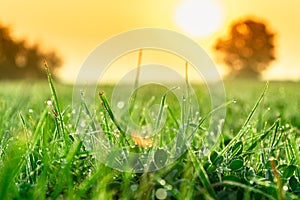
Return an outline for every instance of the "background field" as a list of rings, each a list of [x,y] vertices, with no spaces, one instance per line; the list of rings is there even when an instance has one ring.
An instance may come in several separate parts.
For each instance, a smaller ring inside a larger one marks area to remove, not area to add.
[[[227,113],[220,141],[211,151],[208,156],[203,157],[199,155],[199,144],[197,134],[193,141],[193,145],[177,162],[154,173],[135,174],[116,171],[98,162],[75,134],[76,130],[75,121],[72,111],[72,86],[55,83],[58,99],[63,117],[62,121],[56,116],[56,107],[52,108],[44,102],[53,98],[48,82],[0,82],[0,89],[0,153],[0,193],[3,198],[25,198],[44,199],[49,197],[54,198],[82,198],[109,199],[114,198],[135,199],[197,199],[201,198],[210,199],[295,199],[300,198],[300,156],[299,151],[300,137],[300,100],[299,83],[291,82],[271,82],[267,91],[249,123],[243,126],[252,109],[262,93],[266,83],[258,81],[244,80],[237,81],[225,81],[225,87],[228,101],[234,99],[238,101],[227,106]],[[210,111],[210,103],[204,86],[195,86],[200,105],[200,115],[204,115]],[[109,100],[113,86],[105,86],[98,89],[104,91]],[[111,130],[115,129],[110,121]],[[97,116],[97,111],[92,113]],[[101,112],[106,113],[103,108]]]

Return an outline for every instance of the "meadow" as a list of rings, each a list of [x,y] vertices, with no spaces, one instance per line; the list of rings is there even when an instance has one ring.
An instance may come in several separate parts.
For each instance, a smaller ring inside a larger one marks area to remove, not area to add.
[[[122,133],[122,128],[118,128],[118,123],[111,112],[109,103],[113,85],[99,86],[99,92],[104,91],[104,95],[98,96],[99,106],[93,110],[87,110],[83,99],[81,112],[74,112],[72,108],[72,100],[73,86],[62,84],[52,80],[50,76],[49,82],[12,81],[0,82],[0,193],[1,199],[246,199],[300,199],[300,193],[300,136],[300,100],[299,83],[293,82],[271,82],[267,85],[265,81],[243,80],[225,81],[226,97],[229,102],[234,102],[226,105],[226,117],[221,130],[221,136],[215,145],[204,155],[199,154],[203,143],[203,134],[209,124],[205,121],[201,121],[194,136],[191,140],[191,144],[181,156],[173,162],[159,170],[152,172],[136,173],[124,172],[110,168],[101,162],[81,137],[77,133],[81,126],[78,121],[88,124],[84,130],[88,132],[94,125],[98,125],[104,129],[112,144],[132,147],[133,151],[140,152],[151,149],[149,144],[145,149],[141,141],[122,139],[122,134],[117,137],[115,133]],[[162,107],[162,103],[171,105],[162,131],[169,131],[172,137],[171,131],[178,126],[176,118],[181,118],[175,104],[172,108],[172,96],[164,96],[157,90],[148,89],[144,92],[150,97],[157,96],[156,101]],[[205,94],[205,87],[200,85],[192,85],[196,92],[201,109],[200,116],[204,116],[210,112],[209,99]],[[142,99],[136,98],[134,109],[143,106]],[[161,162],[165,163],[167,159],[163,151],[156,165]]]

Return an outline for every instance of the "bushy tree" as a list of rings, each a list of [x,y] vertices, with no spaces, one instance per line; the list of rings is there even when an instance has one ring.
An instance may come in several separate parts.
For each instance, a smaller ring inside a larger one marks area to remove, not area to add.
[[[231,25],[229,35],[223,38],[219,38],[216,43],[214,48],[215,48],[221,57],[222,61],[227,65],[230,71],[229,75],[234,77],[249,78],[258,78],[261,74],[261,72],[265,70],[275,58],[274,51],[274,33],[270,31],[265,23],[251,19],[245,19],[236,22]]]
[[[0,79],[17,79],[24,78],[41,79],[46,78],[43,68],[43,59],[46,59],[49,64],[54,71],[61,66],[62,62],[61,58],[53,51],[49,52],[45,52],[41,51],[38,45],[31,46],[27,45],[25,40],[17,40],[12,37],[9,28],[4,26],[0,25]]]

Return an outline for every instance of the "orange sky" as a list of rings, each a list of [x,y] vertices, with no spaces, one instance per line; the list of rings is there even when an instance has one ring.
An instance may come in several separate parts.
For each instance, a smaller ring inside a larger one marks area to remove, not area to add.
[[[280,79],[300,79],[300,67],[297,66],[300,61],[300,26],[296,23],[300,17],[300,1],[296,0],[286,0],[288,1],[276,0],[271,1],[265,0],[245,0],[241,1],[231,0],[215,0],[222,8],[223,21],[219,28],[211,35],[204,37],[198,37],[190,35],[179,27],[175,20],[175,13],[177,6],[186,0],[105,0],[107,1],[99,0],[81,1],[73,0],[55,0],[47,1],[29,0],[25,1],[13,0],[0,0],[0,21],[6,25],[11,26],[14,35],[20,38],[26,38],[33,42],[40,42],[45,49],[55,48],[64,57],[65,65],[61,72],[61,77],[68,81],[74,80],[82,63],[88,55],[98,44],[112,36],[121,32],[137,28],[145,27],[168,28],[186,34],[196,41],[213,57],[212,46],[216,38],[222,35],[226,34],[227,28],[232,21],[245,16],[257,16],[269,22],[271,28],[278,33],[277,38],[277,55],[278,59],[265,74],[265,78]],[[224,69],[219,65],[219,70],[223,73]],[[136,63],[135,59],[132,63]]]

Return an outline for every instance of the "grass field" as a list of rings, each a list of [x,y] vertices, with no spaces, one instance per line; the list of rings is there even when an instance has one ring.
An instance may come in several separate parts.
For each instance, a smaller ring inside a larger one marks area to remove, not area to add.
[[[203,122],[193,137],[192,145],[188,147],[184,154],[174,162],[158,171],[145,173],[132,173],[119,171],[102,164],[78,133],[79,130],[88,132],[93,128],[93,123],[103,128],[110,139],[109,143],[122,146],[129,146],[136,152],[147,151],[153,147],[145,148],[136,145],[132,139],[128,141],[115,133],[122,132],[116,125],[109,112],[109,108],[105,107],[106,97],[109,101],[113,86],[101,86],[98,91],[104,91],[106,96],[99,97],[99,106],[93,110],[84,110],[84,102],[81,112],[74,112],[72,105],[72,86],[61,84],[54,82],[55,90],[49,86],[48,82],[0,82],[0,199],[137,199],[271,199],[300,199],[300,155],[299,151],[300,139],[300,100],[299,83],[287,82],[270,82],[266,93],[262,95],[266,82],[240,80],[224,82],[228,101],[236,99],[237,101],[226,106],[227,114],[219,140],[209,151],[208,155],[202,156],[200,152],[204,134],[208,123]],[[205,87],[194,85],[201,109],[200,114],[203,118],[210,110],[209,99],[205,95]],[[179,111],[174,107],[170,106],[171,114],[167,114],[165,126],[161,131],[169,131],[172,137],[171,130],[176,129],[176,120],[171,116],[180,117]],[[163,97],[161,93],[148,90],[146,95],[159,96],[156,101],[161,102]],[[167,96],[166,103],[171,105],[172,97]],[[134,102],[140,106],[144,104],[138,99]],[[77,121],[86,123],[85,130]],[[165,163],[167,158],[161,158]]]

